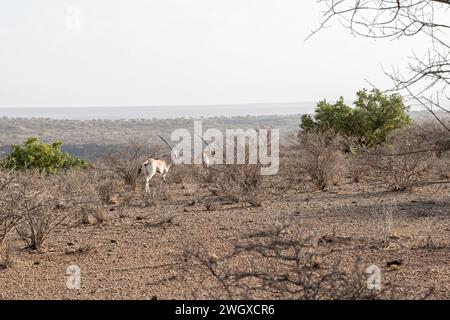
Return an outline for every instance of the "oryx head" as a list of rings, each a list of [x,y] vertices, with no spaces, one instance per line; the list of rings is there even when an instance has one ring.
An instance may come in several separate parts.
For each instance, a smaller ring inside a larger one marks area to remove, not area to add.
[[[171,144],[162,137],[163,136],[158,135],[158,136],[161,140],[165,142],[165,144],[169,147],[171,151],[172,159],[176,161],[173,162],[177,162],[179,159],[177,151],[173,148]]]
[[[209,154],[206,154],[213,157],[214,157],[216,153],[215,149],[209,149],[208,152],[209,150]],[[202,140],[205,145],[208,145],[208,143],[202,136],[198,135]]]

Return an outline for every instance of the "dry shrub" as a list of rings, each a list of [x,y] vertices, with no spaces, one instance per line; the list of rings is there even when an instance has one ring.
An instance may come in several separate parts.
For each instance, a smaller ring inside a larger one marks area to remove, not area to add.
[[[302,174],[308,175],[317,187],[323,190],[339,183],[346,171],[346,160],[344,155],[341,150],[344,148],[344,139],[338,135],[331,131],[324,132],[314,131],[306,131],[299,133],[299,137],[302,147],[303,147],[297,162],[297,166]]]
[[[196,270],[205,277],[209,277],[216,285],[211,286],[208,282],[208,290],[213,291],[216,298],[241,299],[304,299],[308,300],[323,299],[356,299],[373,298],[377,292],[367,289],[367,276],[358,261],[351,262],[346,265],[339,260],[339,253],[326,248],[314,236],[301,236],[291,230],[289,226],[283,226],[249,235],[235,244],[229,253],[224,253],[220,257],[210,253],[201,247],[187,248],[183,257],[186,264],[182,272]],[[199,283],[205,283],[200,278]],[[335,260],[331,259],[334,254]]]
[[[82,206],[81,209],[81,223],[83,224],[96,225],[102,224],[106,219],[104,211],[104,209],[98,206]]]
[[[68,190],[64,187],[65,183],[61,183],[61,177],[66,182],[65,178],[60,176],[45,175],[34,172],[30,172],[22,174],[18,177],[18,188],[15,202],[17,210],[21,216],[20,224],[15,227],[18,234],[26,244],[28,248],[35,250],[40,250],[43,243],[53,230],[63,222],[68,216],[64,211],[70,204],[73,199],[73,195],[76,190]]]
[[[231,203],[246,202],[257,207],[261,205],[260,192],[260,188],[262,180],[262,176],[260,174],[260,166],[251,164],[238,164],[236,165],[217,165],[209,168],[203,173],[199,175],[201,181],[205,184],[212,195],[222,201]]]
[[[401,191],[410,190],[415,186],[417,186],[427,181],[427,160],[425,156],[416,154],[397,157],[384,156],[384,154],[382,153],[377,152],[366,156],[366,162],[370,168],[371,172],[368,177],[371,184],[393,191]]]
[[[272,186],[273,190],[280,190],[279,195],[281,198],[286,197],[292,192],[306,192],[310,191],[310,186],[309,177],[306,179],[304,174],[299,174],[299,159],[298,155],[301,151],[298,142],[296,145],[283,148],[280,158],[280,164],[279,173],[271,178]],[[296,142],[298,140],[296,137]]]
[[[114,151],[100,158],[99,169],[112,171],[119,177],[122,179],[125,184],[135,189],[137,180],[139,176],[139,170],[143,162],[148,158],[157,156],[160,151],[160,147],[156,145],[148,145],[148,143],[140,142],[131,142],[125,146],[119,147]]]
[[[419,146],[425,150],[436,150],[433,152],[428,152],[427,154],[430,166],[430,173],[433,180],[450,180],[450,132],[444,128],[441,124],[434,121],[429,121],[415,126],[412,130],[416,136],[418,136],[417,140],[420,141]]]
[[[17,178],[15,174],[11,172],[0,171],[0,245],[4,239],[15,227],[19,222],[21,218],[20,213],[16,210],[15,205],[16,198],[17,194],[17,184],[16,180]]]
[[[88,199],[93,202],[92,191],[86,190],[90,184],[89,173],[77,169],[53,175],[31,171],[11,173],[0,172],[0,199],[1,203],[0,214],[0,221],[1,241],[13,228],[26,244],[29,249],[40,250],[44,242],[54,229],[70,216],[69,212]]]
[[[410,190],[415,187],[435,183],[448,182],[450,175],[450,163],[449,159],[450,149],[450,133],[441,126],[432,122],[428,122],[420,125],[417,124],[408,128],[394,132],[388,138],[385,144],[373,150],[363,152],[360,158],[368,173],[367,180],[374,185],[394,191]]]
[[[350,156],[348,166],[349,166],[348,173],[350,178],[353,183],[359,183],[363,181],[364,181],[364,176],[366,172],[366,168],[365,167],[357,156]]]
[[[424,148],[436,150],[436,155],[439,157],[445,157],[445,154],[450,151],[450,132],[439,123],[436,121],[427,121],[415,125],[409,130],[413,130],[415,134],[418,138],[416,139],[423,141],[423,146]]]
[[[119,189],[119,184],[117,181],[110,178],[105,178],[105,179],[98,182],[98,194],[100,199],[103,204],[115,204],[117,201],[114,199]]]
[[[394,215],[398,210],[395,199],[391,202],[383,203],[380,209],[373,212],[374,220],[376,224],[376,228],[379,239],[384,247],[389,247],[391,240],[395,238],[394,230]]]
[[[435,161],[436,167],[435,165],[436,170],[435,175],[436,173],[436,178],[439,180],[450,180],[450,151],[448,151],[442,156],[437,158]]]
[[[89,180],[89,188],[92,193],[91,197],[87,198],[90,199],[94,198],[96,201],[89,201],[89,204],[100,205],[98,204],[107,205],[115,205],[119,203],[119,199],[120,197],[124,198],[128,196],[128,194],[132,193],[132,186],[126,185],[121,178],[117,176],[114,172],[107,170],[101,170],[98,168],[91,170]]]
[[[8,245],[2,245],[4,246],[0,246],[0,271],[11,267],[13,263],[13,250],[12,246]]]
[[[420,127],[417,126],[394,132],[388,138],[385,145],[377,147],[372,150],[364,151],[360,157],[361,161],[367,169],[367,173],[366,180],[373,185],[393,191],[399,191],[410,190],[414,187],[422,185],[428,182],[432,179],[430,170],[435,166],[435,157],[432,151],[426,152],[421,152],[424,150],[433,149],[432,142],[427,139]]]
[[[171,199],[170,190],[170,186],[169,188],[168,184],[161,180],[157,181],[152,179],[151,182],[150,189],[150,193],[144,195],[144,202],[145,206],[155,207],[159,207],[160,206],[162,201],[166,201]]]
[[[174,183],[175,184],[180,184],[185,183],[194,182],[198,173],[201,169],[201,165],[172,165],[167,176],[167,182],[170,184]]]
[[[214,183],[217,179],[217,177],[219,173],[220,168],[217,164],[215,167],[207,168],[199,168],[197,171],[197,177],[198,181],[203,185],[201,186],[206,187],[210,184]]]
[[[201,184],[205,186],[213,197],[217,200],[224,201],[228,203],[232,203],[245,202],[253,206],[261,206],[262,202],[262,185],[263,179],[261,173],[261,164],[254,164],[256,159],[252,159],[251,155],[254,150],[255,145],[252,144],[252,139],[241,136],[235,137],[231,148],[234,150],[224,150],[225,154],[232,151],[233,157],[233,164],[215,164],[208,168],[203,167],[197,174],[200,178]],[[268,152],[272,152],[272,143],[271,128],[257,128],[259,148],[266,146]],[[261,129],[267,130],[267,136],[262,135]],[[229,158],[226,162],[229,163]],[[243,154],[240,153],[242,149]]]
[[[435,159],[434,160],[435,165],[434,170],[435,179],[440,180],[450,180],[450,133],[442,128],[442,125],[433,130],[433,134],[438,137],[433,139],[435,148],[438,150],[434,155]]]
[[[426,216],[425,229],[425,234],[426,232],[425,240],[425,244],[424,246],[428,249],[435,249],[438,247],[436,241],[434,240],[434,236],[437,232],[437,223],[436,219],[431,218],[433,217],[428,216],[427,218]]]
[[[132,204],[133,198],[133,194],[129,192],[123,192],[122,195],[122,205],[126,207],[130,206]]]
[[[101,200],[98,193],[98,185],[99,176],[97,170],[93,169],[87,170],[80,170],[74,169],[62,173],[58,175],[48,176],[47,179],[55,185],[55,190],[59,197],[58,206],[59,209],[64,209],[67,211],[78,211],[79,208],[84,205],[101,205]]]

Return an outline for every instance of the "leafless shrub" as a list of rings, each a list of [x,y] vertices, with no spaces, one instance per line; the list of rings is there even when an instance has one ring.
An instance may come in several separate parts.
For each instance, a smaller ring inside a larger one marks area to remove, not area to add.
[[[137,182],[139,169],[145,160],[150,157],[155,157],[159,153],[160,149],[157,145],[148,145],[147,143],[135,142],[132,141],[125,146],[117,148],[118,149],[102,157],[99,164],[98,169],[113,171],[119,177],[123,180],[125,184],[133,188],[135,187]]]
[[[52,175],[41,174],[33,171],[14,173],[0,172],[0,242],[14,229],[30,249],[40,250],[43,243],[53,230],[71,216],[71,212],[88,202],[96,202],[95,189],[91,182],[91,174],[77,169],[72,170]]]
[[[167,182],[170,184],[174,183],[175,184],[179,184],[183,183],[192,182],[196,180],[196,176],[201,169],[201,165],[176,165],[171,167],[170,172],[167,177]]]
[[[436,178],[439,180],[450,180],[450,152],[447,152],[446,155],[435,160],[436,166],[435,165],[436,171]]]
[[[79,170],[75,170],[53,175],[49,175],[37,172],[31,171],[16,173],[13,182],[6,185],[0,192],[0,198],[3,205],[1,210],[2,222],[2,238],[14,228],[20,237],[30,249],[36,250],[40,250],[43,243],[55,228],[70,216],[68,212],[72,210],[82,203],[88,198],[92,201],[92,197],[89,198],[90,192],[84,193],[89,184],[89,173],[83,173]]]
[[[103,208],[99,206],[82,206],[81,209],[81,223],[84,224],[95,225],[102,224],[106,219]]]
[[[11,267],[13,263],[13,248],[9,245],[2,245],[4,246],[0,246],[0,271]]]
[[[279,190],[279,196],[282,198],[287,197],[291,191],[300,192],[308,192],[311,188],[309,178],[310,180],[309,174],[301,170],[299,171],[300,161],[298,155],[301,151],[297,137],[295,137],[296,145],[284,147],[281,153],[280,162],[279,173],[271,178],[273,190]]]
[[[321,299],[354,299],[373,298],[376,293],[368,289],[363,270],[357,261],[349,268],[340,262],[331,262],[330,257],[339,253],[325,248],[318,243],[317,239],[311,236],[296,236],[286,225],[275,229],[252,234],[234,245],[232,252],[219,257],[200,248],[187,248],[184,254],[184,259],[189,265],[188,269],[197,268],[203,273],[207,273],[217,284],[220,293],[218,298],[239,299]]]
[[[420,130],[416,127],[412,127],[404,130],[398,131],[389,136],[385,145],[377,147],[373,150],[363,152],[362,158],[368,173],[366,177],[371,184],[394,191],[398,191],[411,190],[414,186],[419,186],[430,180],[430,169],[433,165],[432,161],[434,158],[432,153],[428,152],[416,152],[426,148],[428,143],[420,133]]]
[[[431,133],[423,138],[432,142],[432,147],[437,151],[433,154],[435,163],[434,170],[435,179],[439,180],[450,181],[450,132],[446,131],[442,126],[434,124],[429,124],[421,126],[426,128]]]
[[[430,120],[417,123],[411,129],[418,138],[417,139],[423,142],[421,146],[423,149],[427,149],[435,151],[438,157],[444,157],[446,153],[450,151],[450,132],[445,129],[441,124],[436,121],[428,121]],[[423,150],[420,149],[416,151]]]
[[[210,184],[214,183],[217,179],[217,176],[220,169],[221,168],[217,166],[214,168],[210,168],[213,170],[205,169],[198,169],[197,173],[197,177],[198,181],[202,184],[202,186],[206,187]]]
[[[390,246],[391,240],[396,237],[393,232],[393,226],[394,216],[398,209],[395,200],[391,201],[393,202],[383,203],[380,209],[373,212],[376,224],[377,233],[382,244],[386,247]]]
[[[128,207],[132,204],[133,198],[133,194],[125,191],[125,192],[122,193],[122,206],[127,207]]]
[[[425,247],[428,249],[434,249],[438,246],[435,240],[434,239],[434,235],[436,232],[436,221],[431,217],[426,217],[425,232],[426,233],[425,240]]]
[[[0,171],[0,244],[11,230],[18,224],[21,218],[15,207],[15,198],[17,195],[17,190],[16,175],[10,172]]]
[[[118,213],[120,218],[122,218],[126,216],[126,208],[133,207],[131,206],[135,205],[134,201],[137,197],[136,198],[137,194],[132,190],[129,190],[128,188],[121,186],[121,188],[115,196],[110,198],[111,199],[110,204],[115,204]]]
[[[260,166],[251,164],[241,164],[237,165],[219,165],[211,167],[203,174],[200,177],[212,195],[218,198],[219,200],[231,203],[246,202],[252,205],[257,206],[261,205],[260,195],[258,191],[262,181],[262,177],[260,174]]]
[[[151,180],[150,191],[150,193],[144,195],[144,200],[145,206],[151,206],[156,207],[160,206],[162,201],[166,201],[171,199],[170,189],[167,183],[162,180]]]
[[[322,132],[309,131],[299,133],[299,138],[303,148],[300,154],[297,162],[300,173],[308,175],[319,189],[325,189],[338,184],[343,177],[346,167],[346,160],[344,155],[341,151],[344,146],[344,140],[338,135],[330,131]]]
[[[51,188],[55,190],[55,197],[58,197],[56,208],[67,212],[78,211],[81,206],[86,205],[94,205],[96,206],[101,204],[101,200],[98,193],[98,179],[99,181],[98,173],[95,169],[85,170],[80,170],[76,169],[61,173],[57,175],[46,176],[46,182]]]
[[[99,181],[98,186],[98,193],[101,200],[103,204],[110,204],[114,203],[113,198],[114,193],[117,191],[117,182],[114,180],[110,178],[106,178],[105,180],[101,181]]]
[[[364,180],[363,179],[365,174],[366,169],[364,165],[359,161],[358,157],[351,156],[349,160],[349,167],[348,172],[353,183],[359,183]]]
[[[254,145],[252,139],[243,137],[244,139],[234,137],[234,140],[232,144],[233,164],[228,164],[230,159],[227,159],[227,164],[217,164],[208,168],[204,168],[196,173],[200,180],[201,184],[207,188],[212,196],[217,200],[232,203],[245,202],[253,206],[261,206],[262,202],[262,186],[263,178],[261,174],[261,164],[256,164],[251,155],[254,150]],[[260,136],[259,145],[267,145],[267,150],[271,150],[272,141],[271,140],[271,128],[256,129]],[[267,130],[267,136],[262,135],[261,129]],[[230,149],[225,152],[229,153]]]
[[[61,208],[59,194],[52,178],[36,173],[29,173],[19,176],[19,185],[17,197],[14,201],[17,209],[21,216],[21,222],[15,228],[22,240],[26,243],[28,248],[35,250],[40,250],[43,243],[52,231],[67,217]]]

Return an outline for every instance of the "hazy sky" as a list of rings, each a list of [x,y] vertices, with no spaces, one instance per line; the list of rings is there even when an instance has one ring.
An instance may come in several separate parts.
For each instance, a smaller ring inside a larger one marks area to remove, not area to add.
[[[396,41],[355,39],[337,23],[305,42],[305,37],[319,24],[321,7],[313,0],[119,0],[0,0],[0,106],[78,106],[206,104],[312,101],[324,98],[335,99],[342,94],[347,99],[353,99],[356,90],[368,86],[365,79],[384,89],[391,85],[380,66],[405,65],[412,49],[423,52],[424,42],[420,39]]]

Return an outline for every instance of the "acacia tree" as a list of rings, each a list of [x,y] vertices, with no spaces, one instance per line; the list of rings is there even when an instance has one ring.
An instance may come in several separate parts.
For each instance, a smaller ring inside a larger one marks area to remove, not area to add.
[[[373,147],[382,143],[385,141],[390,132],[404,127],[410,123],[410,119],[407,113],[408,107],[404,105],[402,97],[397,94],[385,95],[379,89],[374,89],[369,92],[364,89],[357,92],[357,99],[354,103],[354,109],[345,104],[343,96],[336,103],[331,104],[324,100],[318,103],[313,116],[306,114],[302,116],[300,127],[304,130],[314,129],[322,131],[330,129],[339,134],[347,138],[353,138],[360,146]]]
[[[42,143],[35,137],[31,137],[24,142],[23,145],[12,145],[12,151],[1,164],[2,167],[12,170],[24,170],[35,169],[39,171],[54,174],[61,170],[65,170],[71,168],[80,168],[85,169],[89,167],[89,163],[85,160],[72,156],[69,154],[61,151],[62,142],[57,141],[50,144]]]
[[[325,8],[322,21],[318,28],[314,30],[310,36],[324,28],[327,24],[336,20],[351,31],[353,35],[372,38],[393,39],[423,35],[429,39],[429,43],[424,45],[424,51],[423,56],[413,55],[408,65],[406,75],[394,70],[387,73],[394,83],[394,90],[404,92],[407,97],[414,100],[420,105],[426,108],[440,123],[450,133],[450,125],[441,117],[441,113],[450,114],[449,102],[450,98],[450,0],[318,0]]]

